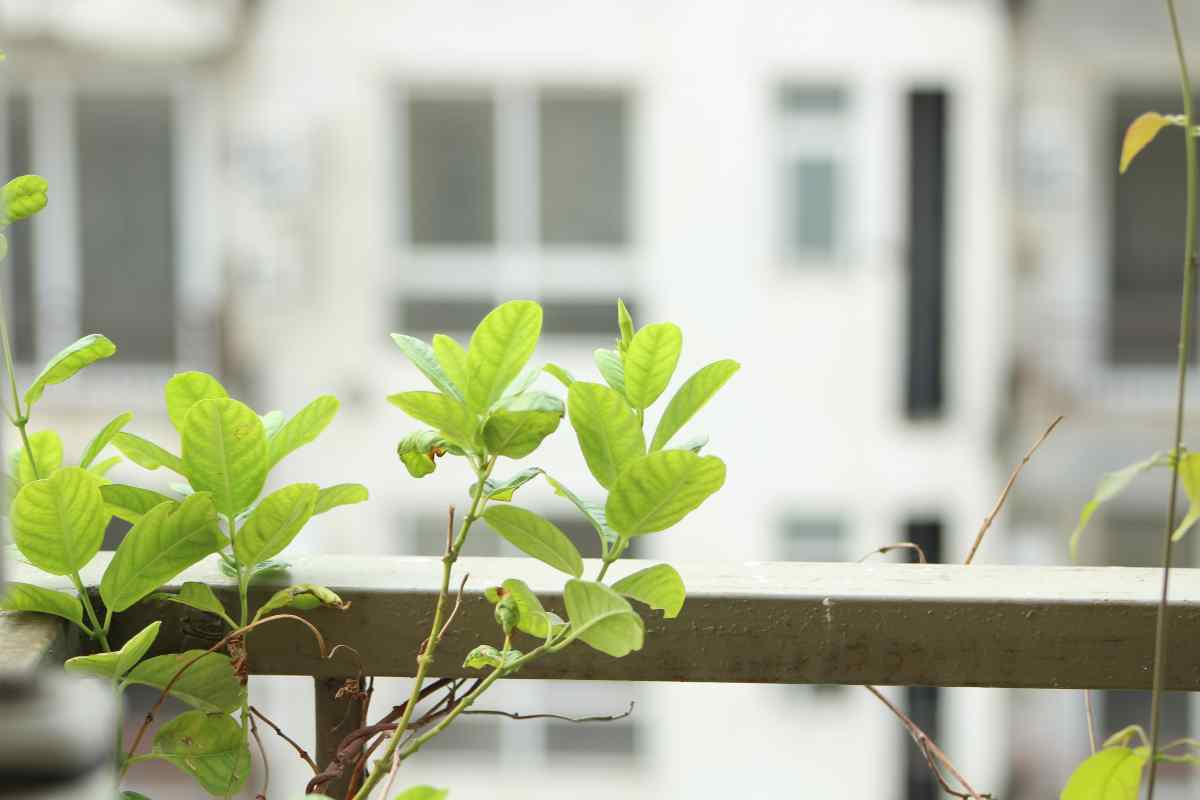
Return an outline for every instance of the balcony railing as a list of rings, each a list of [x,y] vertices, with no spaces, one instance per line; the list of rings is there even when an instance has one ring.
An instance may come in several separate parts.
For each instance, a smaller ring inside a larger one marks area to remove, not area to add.
[[[645,649],[616,660],[580,645],[526,667],[516,678],[674,681],[1126,689],[1150,689],[1160,571],[1132,568],[783,563],[748,562],[677,565],[689,592],[683,612],[673,621],[647,611]],[[332,644],[350,646],[323,660],[311,635],[286,621],[254,630],[247,637],[252,675],[313,675],[318,760],[325,764],[341,735],[332,728],[347,717],[333,690],[361,670],[373,676],[412,676],[416,652],[429,628],[441,570],[437,558],[317,555],[293,558],[290,573],[251,588],[251,609],[283,585],[302,582],[327,585],[352,604],[346,612],[322,608],[305,614]],[[526,581],[548,607],[560,612],[563,576],[529,559],[463,558],[456,574],[470,574],[462,607],[440,647],[433,675],[448,677],[470,675],[460,665],[472,646],[496,640],[497,627],[482,590],[512,576]],[[0,668],[34,669],[79,653],[89,645],[53,617],[0,612]],[[1172,647],[1165,680],[1166,689],[1200,691],[1200,569],[1174,571],[1169,619]],[[115,618],[112,642],[114,648],[154,619],[165,621],[152,653],[209,647],[223,635],[220,623],[210,615],[173,603],[148,601]],[[209,581],[228,608],[236,607],[236,589],[210,564],[188,570],[179,580]],[[69,589],[18,565],[12,578]],[[617,563],[609,573],[616,579],[651,562]],[[107,562],[101,556],[83,578],[97,580]],[[599,562],[586,565],[586,575],[596,573]]]

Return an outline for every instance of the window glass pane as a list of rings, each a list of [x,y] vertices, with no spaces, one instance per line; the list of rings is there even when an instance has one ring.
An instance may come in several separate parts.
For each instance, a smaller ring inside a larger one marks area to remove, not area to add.
[[[543,332],[547,334],[591,334],[612,337],[617,337],[617,323],[615,302],[606,299],[601,301],[580,300],[576,301],[560,300],[546,300],[542,302],[544,314],[543,323]],[[636,320],[635,303],[626,300],[626,305]]]
[[[790,231],[793,246],[797,252],[830,256],[834,254],[835,240],[834,224],[835,192],[835,165],[832,159],[803,159],[793,164],[791,182],[793,217]]]
[[[1123,176],[1113,179],[1112,254],[1108,351],[1111,362],[1122,365],[1175,364],[1177,356],[1178,308],[1181,285],[1182,246],[1179,227],[1179,209],[1185,207],[1184,159],[1179,147],[1155,146],[1144,149]],[[1138,93],[1116,95],[1112,108],[1112,157],[1114,164],[1126,126],[1147,108],[1178,108],[1178,94],[1149,95]]]
[[[841,520],[830,517],[821,518],[793,518],[784,521],[781,531],[780,550],[780,559],[786,561],[827,562],[845,561],[844,545],[845,525]]]
[[[489,98],[431,99],[411,99],[408,108],[409,134],[408,172],[409,176],[410,236],[414,244],[482,244],[494,241],[494,120],[493,103]]]
[[[82,331],[105,333],[118,344],[123,361],[172,361],[175,349],[175,315],[173,138],[171,100],[164,96],[89,96],[80,97],[76,104],[82,265]]]
[[[439,332],[454,334],[463,339],[462,344],[467,345],[463,334],[470,334],[494,305],[490,300],[425,298],[409,296],[401,301],[399,329],[410,335],[421,335]]]
[[[814,114],[823,113],[839,114],[845,109],[845,93],[840,87],[824,86],[789,86],[782,89],[779,96],[780,108],[786,113]]]
[[[420,515],[414,520],[412,547],[403,552],[407,555],[430,556],[442,556],[446,550],[448,515]],[[480,523],[474,525],[460,553],[465,556],[488,557],[520,555],[517,551],[484,524]],[[455,458],[451,456],[446,456],[438,460],[439,467]]]
[[[9,243],[8,261],[11,278],[11,314],[14,357],[18,362],[34,361],[35,347],[35,324],[32,220],[11,225],[5,233]],[[8,120],[7,133],[8,141],[7,170],[10,177],[37,172],[32,168],[30,146],[30,103],[27,95],[11,95],[8,101]]]
[[[629,175],[627,148],[627,105],[625,97],[618,93],[569,93],[561,91],[542,92],[539,103],[541,232],[543,243],[555,244],[620,245],[627,241],[627,198]]]

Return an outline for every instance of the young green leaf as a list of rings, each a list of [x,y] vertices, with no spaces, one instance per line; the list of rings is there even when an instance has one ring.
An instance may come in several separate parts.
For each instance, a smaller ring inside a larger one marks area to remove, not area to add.
[[[448,790],[440,789],[436,789],[427,785],[422,785],[407,789],[396,796],[393,800],[445,800],[448,796]]]
[[[564,592],[564,599],[572,630],[563,645],[578,638],[595,649],[614,657],[621,657],[642,647],[644,636],[644,622],[625,599],[607,586],[595,582],[572,579],[567,582]]]
[[[162,690],[171,684],[170,694],[197,709],[211,713],[230,713],[239,708],[245,691],[233,668],[229,656],[222,653],[189,650],[184,652],[160,655],[142,661],[125,675],[124,683],[150,686]],[[172,684],[172,680],[185,666],[187,667]]]
[[[58,433],[52,430],[42,430],[29,435],[29,440],[36,464],[36,472],[24,447],[18,450],[19,459],[17,473],[17,478],[23,485],[39,478],[46,478],[63,465],[63,445]]]
[[[206,399],[224,399],[229,397],[228,392],[214,377],[198,370],[175,374],[164,386],[164,395],[169,418],[176,430],[182,432],[188,413],[195,404]]]
[[[110,680],[118,680],[139,662],[153,643],[162,624],[160,621],[155,621],[129,639],[119,651],[74,657],[65,662],[64,667],[68,672],[91,675]]]
[[[180,476],[187,477],[187,468],[182,459],[148,440],[136,435],[123,431],[116,434],[113,438],[112,443],[120,452],[136,464],[148,470],[155,470],[161,467],[166,467]]]
[[[559,381],[564,387],[569,389],[570,385],[576,380],[571,373],[559,365],[551,363],[547,363],[543,368],[544,371]]]
[[[620,337],[620,349],[623,355],[632,343],[635,333],[634,324],[631,316],[627,308],[622,299],[618,298],[617,302],[618,314],[618,326]]]
[[[668,404],[657,426],[650,448],[652,452],[662,449],[669,441],[715,394],[740,368],[738,362],[726,359],[709,364],[696,372],[678,389]]]
[[[501,401],[501,408],[490,414],[483,428],[483,438],[489,453],[516,459],[523,458],[536,450],[543,440],[557,429],[564,412],[563,405],[558,398],[543,392],[528,392]]]
[[[81,370],[98,361],[109,357],[116,353],[116,346],[104,336],[99,334],[91,334],[78,340],[62,350],[51,359],[27,389],[24,399],[27,408],[31,408],[42,395],[47,386],[64,382]]]
[[[598,482],[606,488],[611,488],[622,471],[631,463],[645,454],[645,441],[637,418],[628,408],[623,398],[608,386],[585,382],[574,382],[568,390],[568,414],[589,469]]]
[[[315,503],[320,490],[316,484],[293,484],[268,495],[252,513],[236,536],[234,543],[234,550],[241,564],[257,564],[271,558],[281,552],[296,536],[314,513]]]
[[[1188,513],[1172,534],[1172,541],[1179,541],[1200,518],[1200,452],[1185,452],[1180,460],[1179,467],[1180,477],[1189,501]]]
[[[214,614],[222,618],[233,627],[238,627],[228,615],[223,605],[208,584],[199,582],[189,581],[182,585],[178,594],[156,593],[150,595],[150,599],[160,600],[178,603],[208,613]]]
[[[85,629],[81,602],[77,596],[44,588],[36,585],[18,582],[9,582],[5,588],[5,592],[0,599],[0,610],[11,611],[25,611],[46,613],[58,616],[68,620]]]
[[[190,566],[222,548],[228,541],[219,528],[216,506],[208,493],[196,493],[179,504],[165,502],[146,513],[125,536],[104,573],[100,586],[100,593],[108,610],[118,612],[124,611]]]
[[[325,513],[337,507],[365,502],[370,497],[367,488],[359,484],[347,483],[323,488],[319,491],[314,507],[313,514],[317,515]]]
[[[682,345],[682,334],[678,326],[672,323],[656,323],[644,327],[636,333],[624,358],[625,395],[633,408],[643,410],[649,407],[665,390],[676,368]]]
[[[133,412],[126,412],[110,420],[89,443],[82,458],[79,466],[86,469],[91,466],[94,461],[104,449],[112,440],[133,418]]]
[[[443,334],[435,334],[432,341],[432,348],[438,363],[449,380],[459,391],[461,400],[467,384],[468,374],[467,353],[457,341],[450,337]]]
[[[467,383],[464,393],[468,406],[477,413],[485,412],[502,394],[504,390],[519,374],[534,352],[542,326],[542,309],[537,303],[530,301],[509,301],[490,311],[476,328],[471,338],[467,355]]]
[[[47,202],[48,182],[42,176],[31,174],[17,177],[10,180],[5,184],[0,195],[3,207],[3,216],[0,220],[0,224],[7,225],[14,221],[30,217],[44,208]]]
[[[253,410],[241,402],[226,398],[211,398],[196,403],[188,413],[181,432],[183,460],[191,486],[198,492],[211,492],[219,514],[234,516],[249,506],[259,495],[266,480],[268,469],[266,436],[261,420]]]
[[[209,794],[228,797],[240,790],[249,773],[251,756],[239,725],[228,715],[211,715],[199,710],[191,710],[182,714],[160,727],[154,738],[153,753],[194,777]]]
[[[260,415],[260,419],[263,423],[265,435],[267,436],[268,441],[274,437],[282,427],[286,419],[285,415],[280,410],[273,410],[264,415]]]
[[[313,400],[294,416],[287,420],[270,440],[268,446],[268,469],[272,468],[282,459],[300,447],[314,441],[333,419],[339,408],[339,401],[333,395],[325,395]]]
[[[1110,747],[1096,752],[1080,764],[1071,775],[1060,796],[1060,800],[1136,800],[1144,766],[1147,760],[1148,748]]]
[[[121,456],[113,456],[98,463],[87,467],[87,472],[103,480],[101,484],[106,486],[107,482],[104,478],[110,470],[122,461]]]
[[[595,529],[602,543],[604,553],[617,544],[619,537],[607,524],[604,506],[593,502],[584,500],[570,490],[564,485],[548,474],[543,473],[547,481],[553,488],[556,494],[567,499],[585,516]]]
[[[10,510],[13,541],[29,563],[51,574],[66,575],[76,572],[89,562],[100,548],[109,518],[96,479],[84,470],[68,466],[59,470],[49,477],[26,484],[19,491]]]
[[[461,402],[464,398],[458,387],[442,367],[433,348],[420,339],[402,334],[392,333],[391,338],[397,346],[408,358],[430,381],[441,393]]]
[[[1090,519],[1101,504],[1114,498],[1120,494],[1141,474],[1153,468],[1170,465],[1170,456],[1162,453],[1156,453],[1146,460],[1132,464],[1116,471],[1105,474],[1101,479],[1093,496],[1083,507],[1076,527],[1069,538],[1069,552],[1073,562],[1078,559],[1078,547],[1081,536]]]
[[[400,440],[397,449],[398,456],[412,477],[421,478],[435,471],[436,467],[435,459],[454,449],[458,449],[443,434],[432,430],[425,430],[412,433]]]
[[[511,505],[497,505],[488,507],[482,518],[503,537],[523,552],[563,572],[577,577],[582,574],[583,566],[580,554],[568,537],[553,524],[531,511]]]
[[[475,416],[463,403],[441,394],[423,391],[412,391],[391,395],[387,399],[411,417],[432,427],[467,451],[475,451],[478,445],[477,422]]]
[[[498,482],[489,478],[484,486],[485,496],[488,500],[507,502],[511,501],[516,491],[525,484],[543,472],[540,468],[533,467],[523,470],[504,482]],[[472,486],[472,495],[475,490]]]
[[[625,596],[639,601],[654,609],[662,610],[664,617],[669,619],[677,616],[684,604],[686,592],[683,582],[677,571],[670,564],[659,564],[631,574],[613,584],[613,590]]]
[[[527,365],[516,378],[506,387],[501,396],[493,406],[493,410],[498,407],[503,406],[508,399],[525,395],[542,372],[542,368],[532,365]]]
[[[175,503],[173,499],[157,492],[137,487],[119,484],[107,484],[99,488],[108,513],[135,525],[149,511],[163,503]]]
[[[467,669],[478,669],[493,668],[510,665],[521,657],[521,651],[510,649],[506,654],[491,645],[479,645],[469,652],[462,666]]]
[[[1174,123],[1175,119],[1153,112],[1146,112],[1139,116],[1128,126],[1123,140],[1119,166],[1119,173],[1124,174],[1132,161],[1158,134],[1165,127]]]
[[[601,348],[594,351],[593,355],[595,364],[604,380],[610,387],[624,398],[626,390],[625,374],[621,356],[617,352]]]
[[[344,611],[350,607],[350,603],[344,601],[334,592],[326,587],[313,584],[299,584],[276,592],[254,615],[255,621],[281,608],[292,607],[302,610],[310,610],[322,605]]]
[[[625,470],[613,487],[606,504],[606,518],[609,526],[625,538],[660,531],[673,526],[723,486],[726,472],[724,462],[713,456],[702,457],[688,451],[678,450],[663,450],[648,455]]]
[[[564,623],[556,615],[546,611],[538,599],[523,581],[516,579],[506,579],[500,587],[493,587],[485,591],[485,595],[490,602],[497,603],[504,597],[512,597],[518,611],[517,629],[536,638],[546,639]]]

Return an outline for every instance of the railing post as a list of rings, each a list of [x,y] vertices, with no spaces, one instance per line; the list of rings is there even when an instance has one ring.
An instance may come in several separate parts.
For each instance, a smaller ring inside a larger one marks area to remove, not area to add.
[[[361,694],[354,691],[344,691],[349,683],[356,681],[357,677],[314,677],[315,730],[316,736],[315,757],[318,767],[324,769],[332,760],[336,754],[339,743],[347,734],[363,726],[364,707]],[[341,798],[346,794],[352,771],[352,764],[341,776],[325,785],[321,792],[333,798]]]

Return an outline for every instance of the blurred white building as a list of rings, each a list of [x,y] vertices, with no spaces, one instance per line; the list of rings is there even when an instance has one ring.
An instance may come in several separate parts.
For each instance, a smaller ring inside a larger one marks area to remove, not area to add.
[[[1091,324],[1105,294],[1093,266],[1109,217],[1093,217],[1110,122],[1103,87],[1079,62],[1119,74],[1095,41],[1063,53],[1052,42],[1092,5],[961,0],[630,2],[370,3],[3,0],[0,41],[7,53],[0,150],[8,173],[39,171],[52,181],[52,206],[12,242],[12,285],[22,361],[31,367],[82,332],[104,330],[123,353],[45,403],[80,446],[95,425],[127,407],[139,412],[133,430],[169,441],[160,383],[176,369],[215,369],[258,408],[293,411],[318,392],[336,392],[344,410],[322,441],[287,462],[285,479],[367,482],[373,501],[315,522],[297,547],[363,553],[436,554],[446,504],[462,502],[469,476],[449,467],[417,484],[394,459],[393,442],[413,427],[383,396],[425,382],[388,341],[389,331],[466,333],[493,303],[516,296],[539,299],[547,312],[540,357],[590,374],[591,351],[615,335],[614,297],[625,297],[638,323],[673,319],[686,333],[679,379],[713,358],[736,357],[744,368],[701,417],[729,471],[728,486],[676,532],[646,539],[638,555],[683,560],[852,560],[888,542],[919,541],[934,559],[961,560],[1017,456],[1060,409],[1061,382],[1092,380],[1104,358]],[[923,761],[886,710],[860,689],[823,687],[513,683],[492,704],[524,711],[611,713],[638,699],[632,719],[603,727],[471,720],[406,775],[452,787],[455,797],[689,797],[933,798],[936,789]],[[1046,797],[1037,780],[1083,753],[1077,693],[1056,706],[1050,729],[1069,731],[1057,763],[1039,759],[1021,719],[1010,738],[1010,693],[997,690],[891,690],[978,786],[1004,797]],[[1085,494],[1058,492],[1044,454],[1021,482],[1021,541],[1052,543],[1017,555],[1055,561]],[[307,679],[256,680],[255,689],[288,729],[311,740]],[[539,459],[584,494],[591,481],[566,426]],[[301,787],[304,771],[283,745],[272,741],[272,786]],[[1117,429],[1098,414],[1121,395],[1102,390],[1094,427],[1056,433],[1098,443]],[[1168,92],[1173,76],[1159,32],[1142,70]],[[979,560],[1013,558],[1006,516],[993,529]],[[540,488],[527,501],[574,532],[567,510]],[[1085,488],[1097,475],[1097,456],[1063,446]],[[1020,214],[1014,217],[1013,166],[1021,166]],[[1027,274],[1031,246],[1047,264]],[[481,535],[472,552],[501,552]],[[1036,180],[1060,181],[1052,197]]]

